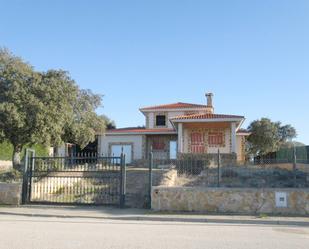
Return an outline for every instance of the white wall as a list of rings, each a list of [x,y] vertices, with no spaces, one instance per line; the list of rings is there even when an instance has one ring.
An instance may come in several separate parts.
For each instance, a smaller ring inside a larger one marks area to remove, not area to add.
[[[155,112],[146,113],[147,116],[148,114],[149,122],[149,126],[147,128],[153,129],[151,128],[156,128],[155,125],[155,118],[156,114],[162,113],[162,114],[166,113],[163,109],[162,112]],[[184,113],[184,111],[171,111],[167,112],[167,120],[166,121],[168,125],[168,128],[173,128],[172,124],[169,121],[169,119],[176,116],[183,115]]]
[[[63,144],[57,148],[57,155],[55,155],[59,157],[63,157],[67,156],[66,145],[67,144]]]
[[[48,155],[49,157],[53,157],[54,155],[54,147],[48,147]]]
[[[100,143],[98,147],[99,149],[99,154],[108,155],[109,151],[109,143],[133,143],[133,160],[140,159],[142,159],[142,135],[100,135],[100,137],[98,140],[99,144]]]
[[[149,120],[149,127],[146,127],[151,129],[154,128],[154,121],[155,117],[154,119],[154,113],[147,113]]]
[[[177,111],[179,112],[173,111],[175,112],[168,112],[167,119],[169,120],[174,117],[181,115],[184,115],[184,111]],[[170,121],[168,121],[168,128],[173,128],[173,127]]]

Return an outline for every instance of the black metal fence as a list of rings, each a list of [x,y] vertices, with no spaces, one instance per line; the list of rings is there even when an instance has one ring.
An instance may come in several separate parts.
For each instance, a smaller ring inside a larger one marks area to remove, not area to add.
[[[36,157],[33,151],[28,151],[26,155],[26,165],[23,188],[23,203],[70,204],[115,205],[125,207],[126,193],[126,174],[125,155],[123,154],[119,157],[106,157],[94,154],[80,154],[67,157]],[[154,159],[151,152],[145,170],[141,171],[130,167],[131,179],[129,183],[130,187],[137,185],[133,192],[137,195],[138,184],[134,182],[139,174],[142,178],[148,175],[148,188],[141,191],[147,200],[148,206],[151,202],[151,187],[159,182],[153,175],[160,175],[165,172],[174,174],[172,182],[169,186],[178,186],[191,187],[195,186],[210,187],[243,188],[281,188],[285,187],[294,188],[309,188],[309,164],[305,161],[295,158],[292,162],[290,159],[253,161],[239,164],[234,157],[217,153],[206,158],[190,155],[181,156],[176,159]],[[140,180],[144,185],[144,180]]]
[[[32,153],[27,153],[23,187],[23,203],[67,204],[82,204],[105,205],[120,205],[122,208],[125,204],[125,181],[126,175],[125,155],[122,154],[120,157],[108,157],[94,156],[91,154],[81,156],[74,155],[67,157],[37,157]]]
[[[177,178],[174,184],[176,186],[193,186],[216,187],[239,188],[245,187],[250,188],[305,188],[309,187],[309,165],[307,161],[299,160],[295,157],[293,160],[287,159],[276,160],[269,159],[265,160],[240,163],[233,159],[229,160],[222,160],[220,153],[212,157],[212,160],[204,159],[197,157],[191,156],[184,158],[170,160],[164,159],[160,160],[156,159],[151,161],[154,168],[158,168],[176,170],[177,174]]]

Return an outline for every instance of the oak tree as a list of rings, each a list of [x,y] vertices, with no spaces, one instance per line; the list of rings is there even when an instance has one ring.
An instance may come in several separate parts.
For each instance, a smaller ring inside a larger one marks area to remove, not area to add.
[[[31,144],[40,143],[46,145],[59,145],[64,142],[73,142],[78,144],[82,147],[95,140],[95,134],[104,132],[105,126],[105,120],[96,114],[95,110],[101,104],[102,96],[93,93],[89,90],[80,89],[75,82],[66,71],[60,70],[50,70],[46,72],[38,72],[29,64],[25,62],[19,57],[15,56],[5,49],[0,49],[0,141],[9,141],[13,146],[13,168],[20,168],[22,148],[27,144]]]
[[[295,128],[290,125],[282,125],[281,122],[273,122],[267,118],[261,118],[260,120],[256,120],[251,123],[248,128],[250,134],[247,140],[248,142],[248,147],[249,153],[256,155],[265,155],[271,152],[277,151],[278,149],[290,140],[296,137],[296,132]]]

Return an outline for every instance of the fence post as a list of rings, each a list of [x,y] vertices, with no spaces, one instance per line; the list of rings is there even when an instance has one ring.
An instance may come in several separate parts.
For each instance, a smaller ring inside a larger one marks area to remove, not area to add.
[[[25,160],[23,172],[22,194],[22,204],[26,204],[29,200],[30,202],[30,198],[31,192],[30,194],[31,188],[31,182],[32,170],[34,167],[34,163],[35,151],[31,149],[26,149],[25,158]],[[29,162],[30,153],[32,153],[31,159]],[[30,182],[29,180],[30,177]]]
[[[120,192],[120,207],[123,208],[125,207],[126,191],[126,170],[125,155],[122,149],[121,158],[121,164],[120,162],[121,168],[121,175]]]
[[[70,159],[70,165],[73,166],[73,153],[72,151],[69,155]]]
[[[31,197],[32,181],[33,172],[34,168],[35,158],[34,159],[35,155],[33,153],[32,156],[30,158],[30,168],[28,169],[31,169],[27,172],[29,172],[29,178],[27,178],[31,180],[28,183],[28,187],[29,185],[27,193],[28,195],[27,197],[29,202],[31,201]]]
[[[151,209],[151,203],[152,197],[151,199],[152,185],[152,181],[153,181],[152,177],[153,161],[153,156],[152,147],[151,150],[149,154],[149,178],[148,195],[148,208]]]
[[[22,194],[22,204],[26,204],[27,200],[28,192],[28,159],[29,155],[28,155],[29,153],[27,148],[26,150],[25,159],[24,168],[23,177]]]
[[[297,185],[296,172],[297,166],[296,162],[297,164],[296,149],[294,142],[293,144],[293,176],[294,180],[293,178],[294,183],[294,187],[298,186]]]
[[[220,174],[221,176],[220,169],[220,162],[221,164],[220,160],[221,162],[220,158],[221,160],[220,155],[220,151],[218,148],[217,159],[217,187],[220,187]]]

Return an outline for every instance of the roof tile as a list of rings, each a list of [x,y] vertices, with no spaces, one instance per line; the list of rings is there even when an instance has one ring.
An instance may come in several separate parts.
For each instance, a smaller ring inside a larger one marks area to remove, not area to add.
[[[244,118],[244,116],[232,115],[220,114],[202,113],[198,113],[196,114],[192,114],[176,116],[170,119],[173,120],[178,120],[195,119],[216,119],[233,118]]]
[[[179,109],[196,108],[204,108],[208,107],[206,105],[196,104],[188,103],[178,102],[176,103],[167,104],[161,105],[151,106],[142,108],[139,110],[144,110],[161,109]]]
[[[109,130],[106,132],[111,133],[164,133],[175,132],[175,130],[174,129],[164,128],[149,129],[143,128],[122,128],[118,129],[115,129]]]

